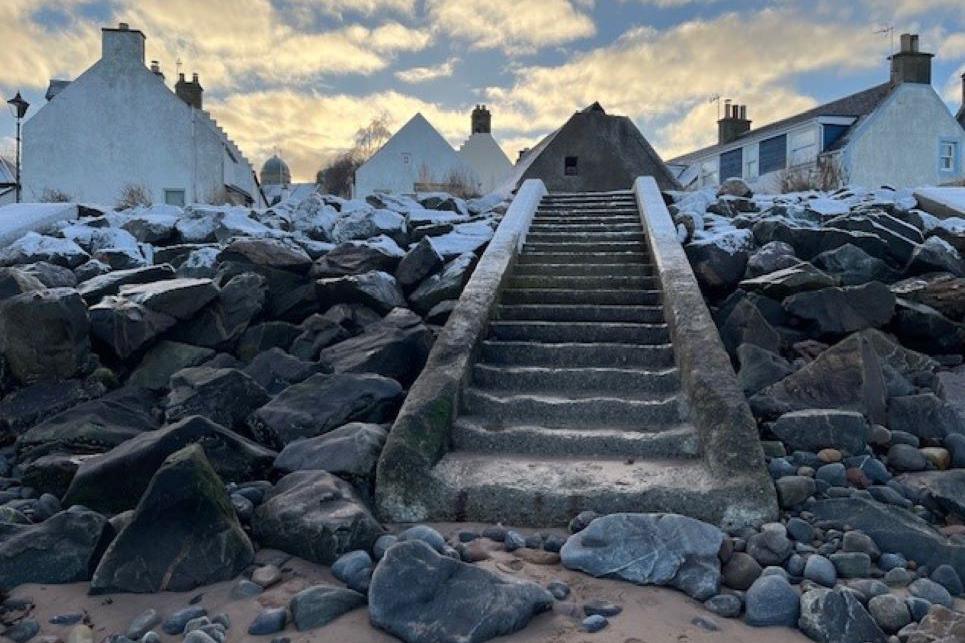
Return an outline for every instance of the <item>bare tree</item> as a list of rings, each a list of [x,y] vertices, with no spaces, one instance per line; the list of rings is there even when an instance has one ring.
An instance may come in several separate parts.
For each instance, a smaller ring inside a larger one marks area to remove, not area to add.
[[[355,134],[353,147],[337,155],[324,167],[316,174],[316,181],[322,188],[324,192],[346,197],[350,196],[356,170],[377,152],[391,136],[388,115],[383,112],[374,118],[366,125],[358,129]]]

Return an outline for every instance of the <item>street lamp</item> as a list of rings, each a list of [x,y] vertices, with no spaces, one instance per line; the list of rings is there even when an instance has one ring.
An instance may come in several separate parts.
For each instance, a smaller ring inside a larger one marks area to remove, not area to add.
[[[21,122],[29,107],[29,103],[22,98],[19,91],[14,98],[7,101],[10,106],[11,112],[16,119],[16,161],[15,165],[16,177],[15,195],[17,204],[21,201],[21,163],[20,159],[21,153]]]

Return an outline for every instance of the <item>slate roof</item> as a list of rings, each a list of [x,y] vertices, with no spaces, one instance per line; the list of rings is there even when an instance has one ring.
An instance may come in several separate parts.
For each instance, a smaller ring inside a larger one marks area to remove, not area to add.
[[[891,93],[893,86],[889,81],[854,94],[827,103],[798,114],[749,131],[727,144],[715,144],[670,160],[668,164],[691,163],[708,154],[731,145],[741,140],[773,132],[775,135],[798,124],[820,117],[854,117],[858,119],[832,149],[843,146],[862,117],[869,115],[877,109]]]

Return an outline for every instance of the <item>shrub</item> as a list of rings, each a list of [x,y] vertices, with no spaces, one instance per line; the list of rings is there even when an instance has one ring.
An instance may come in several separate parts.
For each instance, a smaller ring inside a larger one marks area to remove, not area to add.
[[[59,190],[47,188],[42,193],[39,199],[40,202],[47,203],[68,203],[74,200],[71,195]]]
[[[124,186],[121,190],[120,197],[116,205],[116,210],[124,210],[142,206],[146,207],[152,205],[152,202],[149,191],[144,185],[131,183]]]

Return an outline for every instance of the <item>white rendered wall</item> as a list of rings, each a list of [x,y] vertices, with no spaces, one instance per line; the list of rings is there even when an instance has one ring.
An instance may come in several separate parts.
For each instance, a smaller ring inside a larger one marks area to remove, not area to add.
[[[358,199],[377,192],[412,193],[416,182],[445,183],[453,173],[467,178],[474,183],[478,182],[472,169],[428,122],[421,114],[417,114],[404,126],[374,155],[356,171],[353,196]]]
[[[849,183],[870,187],[887,184],[898,188],[940,184],[962,177],[962,156],[965,145],[965,133],[930,85],[905,83],[899,87],[855,133],[844,154]],[[939,173],[939,144],[942,139],[958,140],[959,170],[956,174]]]
[[[512,164],[492,135],[487,133],[475,133],[463,144],[458,153],[474,170],[479,180],[480,193],[488,194],[494,191],[506,180],[513,168]]]
[[[37,201],[48,189],[68,194],[73,201],[116,204],[126,184],[144,185],[155,203],[164,203],[164,189],[184,189],[187,202],[221,202],[226,175],[224,145],[210,118],[182,101],[154,74],[127,48],[121,47],[118,55],[100,60],[38,111],[24,126],[23,173],[24,201]],[[255,197],[256,192],[250,166],[243,158],[237,159],[248,175],[247,182],[236,183]]]

